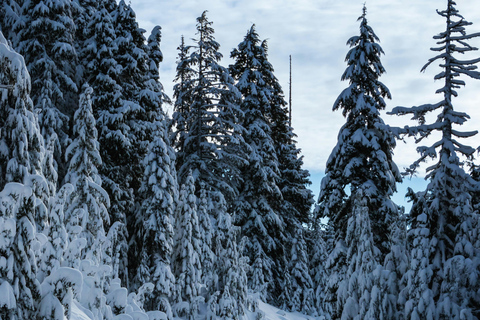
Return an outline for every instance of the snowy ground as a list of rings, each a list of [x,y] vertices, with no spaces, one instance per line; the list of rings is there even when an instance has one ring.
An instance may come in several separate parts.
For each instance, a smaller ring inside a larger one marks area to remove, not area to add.
[[[304,319],[311,320],[320,320],[323,318],[317,318],[309,316],[304,315],[300,313],[296,312],[293,313],[284,311],[259,301],[259,308],[265,315],[265,320],[306,320]],[[257,314],[248,312],[247,317],[248,320],[257,320],[253,317]]]
[[[260,311],[264,313],[264,320],[322,320],[322,317],[314,318],[316,317],[307,316],[297,312],[286,312],[284,311],[262,302],[259,302],[258,306]],[[86,314],[90,312],[84,309],[76,303],[73,303],[71,313],[71,320],[91,320],[91,317]],[[247,313],[243,320],[257,320],[257,312],[253,312],[247,311]]]

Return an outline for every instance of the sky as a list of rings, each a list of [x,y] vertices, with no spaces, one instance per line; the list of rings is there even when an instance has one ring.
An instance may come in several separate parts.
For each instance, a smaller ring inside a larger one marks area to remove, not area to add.
[[[269,59],[283,88],[288,102],[289,74],[289,56],[292,55],[292,125],[297,136],[297,146],[302,149],[305,167],[311,174],[313,192],[317,197],[328,156],[336,143],[338,131],[345,121],[340,111],[333,112],[332,107],[336,98],[349,83],[340,80],[346,66],[345,57],[349,49],[346,43],[349,38],[359,34],[359,23],[356,19],[362,14],[363,0],[155,0],[131,0],[131,5],[136,13],[140,27],[146,29],[146,37],[155,25],[162,26],[162,37],[161,48],[165,59],[160,68],[161,80],[167,93],[171,98],[177,57],[181,36],[185,37],[187,46],[196,35],[196,19],[205,9],[215,31],[215,38],[221,44],[220,51],[224,57],[220,64],[227,66],[232,63],[230,53],[243,39],[253,23],[261,39],[267,39],[269,47]],[[432,64],[423,74],[419,71],[435,53],[429,50],[436,45],[433,36],[445,30],[445,20],[435,12],[446,8],[447,0],[368,0],[366,4],[368,22],[378,37],[385,54],[381,60],[387,72],[379,79],[389,88],[393,99],[388,101],[386,112],[397,106],[413,106],[441,101],[441,96],[434,93],[442,84],[432,79],[440,70],[437,63]],[[480,129],[480,80],[465,78],[466,86],[458,90],[459,96],[454,101],[454,109],[470,114],[471,120],[458,129],[470,131]],[[474,24],[466,28],[469,33],[480,32],[480,7],[475,0],[457,0],[457,8],[466,20]],[[394,161],[401,170],[417,159],[416,146],[410,137],[405,142],[399,141],[394,152]],[[402,201],[405,188],[410,185],[414,190],[422,190],[426,184],[423,180],[424,168],[418,178],[405,181],[399,188],[398,201]],[[383,114],[383,119],[388,124],[394,126],[414,125],[409,116],[400,117]],[[463,142],[476,148],[480,145],[480,134]],[[469,42],[472,46],[480,47],[480,37]],[[480,57],[478,51],[460,58]],[[429,119],[436,119],[434,114]],[[427,141],[433,143],[433,138]]]

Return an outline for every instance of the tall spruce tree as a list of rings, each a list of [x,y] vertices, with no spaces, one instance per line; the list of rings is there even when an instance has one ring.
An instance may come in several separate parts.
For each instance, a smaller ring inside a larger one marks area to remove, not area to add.
[[[173,268],[176,281],[178,295],[175,310],[176,316],[183,316],[193,320],[198,311],[198,306],[197,301],[200,291],[202,268],[199,255],[201,253],[200,238],[197,210],[195,191],[195,182],[191,173],[187,177],[186,183],[182,185],[179,197],[179,201],[176,212],[174,247],[172,261]]]
[[[109,212],[111,223],[120,222],[122,226],[119,231],[121,235],[118,239],[124,239],[120,244],[120,278],[124,284],[128,285],[127,257],[128,247],[127,241],[128,233],[126,228],[127,222],[127,214],[132,209],[134,201],[133,191],[130,185],[132,181],[132,175],[130,171],[133,159],[133,149],[130,122],[132,110],[130,103],[124,99],[122,94],[123,90],[119,82],[122,69],[115,56],[115,41],[116,37],[112,15],[106,8],[107,3],[99,2],[96,10],[88,23],[84,48],[81,53],[82,62],[85,68],[85,77],[93,89],[92,99],[94,115],[97,120],[98,140],[102,147],[100,151],[103,164],[99,169],[102,181],[102,186],[108,193],[111,203]]]
[[[25,184],[36,179],[31,176],[35,175],[41,178],[41,163],[43,156],[43,141],[36,116],[33,112],[33,105],[30,95],[30,78],[23,57],[11,48],[0,31],[0,83],[13,86],[4,95],[0,103],[0,108],[2,123],[0,124],[2,141],[2,168],[0,197],[2,201],[0,208],[1,225],[0,272],[0,289],[3,295],[1,300],[0,317],[7,319],[22,319],[35,318],[37,305],[40,300],[40,286],[37,276],[37,263],[33,245],[36,241],[37,199],[33,189]]]
[[[7,182],[12,182],[27,183],[27,177],[30,175],[42,174],[42,164],[44,156],[44,141],[41,135],[37,117],[33,108],[33,103],[30,97],[31,84],[29,75],[23,58],[8,45],[6,40],[1,34],[0,39],[1,52],[0,61],[1,70],[0,77],[0,83],[13,86],[9,89],[4,89],[4,99],[0,100],[0,111],[1,117],[0,124],[2,145],[6,146],[0,151],[1,165],[0,185],[2,189]]]
[[[137,220],[142,221],[142,225],[137,225],[137,232],[141,242],[141,246],[138,250],[139,267],[132,273],[136,273],[133,283],[137,288],[148,282],[154,283],[153,292],[146,298],[145,307],[147,311],[158,310],[163,311],[171,320],[172,314],[170,303],[173,299],[175,291],[175,279],[171,269],[170,258],[173,250],[174,224],[174,215],[178,198],[178,188],[175,169],[175,156],[172,148],[168,146],[168,136],[165,128],[160,128],[160,122],[156,137],[150,145],[149,152],[144,160],[145,171],[141,186],[140,193],[144,194],[144,198],[140,207]]]
[[[387,87],[377,79],[386,71],[379,60],[383,51],[378,43],[379,39],[366,21],[366,7],[360,17],[360,35],[350,38],[347,43],[351,48],[346,56],[347,68],[342,76],[342,80],[349,80],[349,86],[342,92],[334,103],[333,110],[341,110],[347,121],[340,130],[337,143],[328,159],[326,167],[326,175],[322,180],[321,188],[316,213],[318,217],[327,218],[335,233],[335,248],[330,254],[327,265],[329,277],[337,278],[340,282],[330,282],[327,290],[334,294],[330,295],[333,313],[332,318],[340,317],[343,308],[342,301],[336,302],[335,294],[338,284],[349,280],[344,273],[346,271],[343,266],[348,264],[344,257],[351,249],[347,237],[347,227],[354,214],[354,199],[359,189],[367,200],[365,207],[369,214],[364,218],[369,220],[373,241],[372,247],[375,263],[382,263],[389,250],[388,228],[390,224],[399,216],[399,208],[392,202],[391,197],[396,189],[396,182],[401,181],[401,176],[392,158],[395,138],[389,127],[385,125],[379,113],[386,107],[384,98],[390,98],[390,93]]]
[[[300,234],[304,224],[308,223],[310,216],[310,209],[313,202],[313,195],[306,185],[310,184],[308,171],[302,169],[303,161],[300,155],[300,151],[296,146],[294,130],[289,124],[288,112],[283,92],[278,80],[275,76],[273,67],[267,57],[268,48],[266,40],[261,42],[253,24],[242,42],[231,52],[231,57],[235,59],[235,64],[230,67],[231,73],[236,80],[242,81],[241,77],[247,75],[246,70],[261,73],[261,81],[265,82],[265,93],[263,97],[268,105],[268,114],[267,118],[270,129],[270,135],[274,145],[278,163],[278,179],[276,183],[282,194],[282,198],[277,199],[278,214],[285,223],[285,235],[279,239],[280,246],[285,248],[285,261],[278,260],[278,268],[286,270],[287,261],[290,260],[291,246],[291,239],[295,239]],[[279,290],[284,284],[276,279],[275,287]],[[306,279],[306,283],[297,285],[304,286],[309,286],[312,280]],[[246,92],[244,87],[241,93],[245,96]]]
[[[69,145],[68,126],[68,115],[72,113],[72,106],[77,106],[77,86],[74,78],[77,59],[77,54],[73,44],[74,40],[75,27],[73,19],[73,5],[71,0],[54,1],[34,0],[24,1],[19,18],[14,25],[14,30],[17,34],[16,43],[18,50],[24,57],[32,79],[32,99],[39,116],[39,121],[45,141],[54,140],[55,144],[54,153],[55,167],[59,172],[61,182],[65,174],[66,167],[63,155],[65,148]],[[50,192],[56,192],[56,188]]]
[[[431,145],[417,147],[420,157],[407,169],[407,173],[414,173],[422,163],[434,158],[434,163],[426,169],[426,178],[429,182],[425,191],[419,196],[414,198],[414,205],[418,207],[420,201],[425,208],[412,211],[410,218],[413,229],[417,228],[419,214],[424,214],[428,217],[422,219],[428,229],[430,244],[427,267],[434,272],[428,288],[433,290],[433,299],[436,304],[436,316],[441,318],[458,319],[471,314],[475,299],[474,294],[478,288],[476,282],[472,280],[473,275],[478,276],[478,270],[471,274],[467,272],[472,261],[476,261],[478,257],[473,248],[476,241],[473,237],[477,216],[472,207],[472,192],[478,189],[478,184],[465,170],[465,159],[471,159],[475,149],[459,142],[458,139],[472,137],[478,131],[468,132],[458,131],[455,126],[464,124],[470,117],[466,113],[454,110],[453,100],[458,94],[457,90],[466,83],[459,77],[466,76],[475,79],[480,79],[476,64],[480,62],[480,58],[461,60],[455,57],[459,54],[464,54],[478,49],[468,44],[468,41],[476,37],[480,37],[480,33],[468,34],[465,29],[471,24],[460,15],[453,0],[448,0],[446,9],[436,12],[446,20],[446,30],[435,36],[438,46],[431,49],[437,54],[423,66],[422,71],[438,60],[441,70],[433,79],[442,81],[442,87],[435,92],[443,96],[439,102],[412,107],[398,107],[393,109],[392,114],[400,115],[409,114],[420,123],[416,126],[407,126],[399,131],[403,134],[416,137],[416,142],[419,143],[436,131],[440,134],[440,139]],[[439,112],[435,122],[427,123],[426,115],[434,111]],[[451,264],[457,264],[459,276],[451,277]]]
[[[68,171],[65,180],[70,183],[75,187],[75,191],[71,194],[66,215],[68,221],[79,219],[79,224],[82,228],[81,237],[86,239],[86,250],[79,258],[83,259],[87,258],[98,264],[102,262],[105,248],[102,247],[110,221],[107,209],[110,203],[107,192],[101,187],[101,180],[98,170],[102,163],[99,150],[99,143],[97,139],[96,121],[93,115],[92,101],[93,89],[86,85],[81,96],[79,109],[76,111],[74,119],[75,120],[74,129],[75,138],[66,151],[66,155],[69,162]]]
[[[283,200],[281,191],[278,185],[280,178],[280,172],[275,143],[272,136],[272,128],[270,120],[272,116],[272,97],[273,93],[271,67],[266,58],[265,46],[262,46],[253,26],[237,49],[233,50],[231,55],[235,60],[235,64],[229,67],[231,74],[237,81],[236,86],[243,96],[241,108],[245,115],[243,125],[245,129],[244,139],[251,149],[249,156],[249,163],[242,167],[242,176],[244,180],[236,206],[236,224],[241,227],[242,235],[246,236],[249,240],[245,248],[253,265],[250,287],[260,290],[262,299],[279,305],[280,287],[276,279],[281,279],[286,266],[284,245],[285,241],[285,223],[280,215],[280,211]]]
[[[180,182],[185,182],[186,178],[191,170],[198,187],[202,181],[208,191],[221,191],[229,202],[238,194],[239,182],[241,178],[238,167],[245,163],[245,146],[241,135],[244,130],[240,124],[243,115],[238,106],[240,95],[227,69],[218,64],[223,56],[218,50],[220,46],[214,37],[214,30],[204,11],[197,21],[197,32],[198,38],[194,40],[194,46],[186,47],[182,44],[180,48],[180,59],[177,69],[177,81],[181,82],[176,86],[174,95],[177,100],[174,111],[173,120],[179,136],[175,140],[175,147],[178,151],[177,165]]]
[[[137,107],[136,117],[129,122],[136,124],[132,126],[132,133],[135,138],[133,143],[136,146],[131,148],[136,151],[133,156],[136,158],[145,157],[142,161],[132,165],[130,173],[133,177],[130,185],[134,187],[134,191],[136,206],[135,212],[127,217],[129,228],[129,263],[130,279],[134,279],[139,273],[136,272],[139,262],[143,259],[139,256],[144,239],[142,231],[145,217],[141,215],[138,208],[145,199],[145,181],[142,181],[140,187],[135,187],[142,176],[144,172],[136,173],[140,170],[146,171],[145,165],[147,165],[144,159],[148,156],[148,145],[158,139],[162,139],[170,153],[174,152],[171,147],[168,132],[168,120],[166,115],[162,109],[163,104],[171,102],[165,93],[162,85],[160,81],[159,66],[163,59],[162,53],[160,49],[161,33],[161,28],[157,25],[152,31],[148,40],[148,46],[136,48],[140,51],[146,50],[148,54],[145,58],[144,64],[149,68],[144,73],[137,68],[135,70],[130,90],[134,103]],[[132,288],[142,284],[141,283],[131,283]],[[171,160],[173,167],[175,164],[175,155]],[[175,168],[171,168],[172,172],[176,175]],[[132,92],[134,86],[136,87],[136,91]]]

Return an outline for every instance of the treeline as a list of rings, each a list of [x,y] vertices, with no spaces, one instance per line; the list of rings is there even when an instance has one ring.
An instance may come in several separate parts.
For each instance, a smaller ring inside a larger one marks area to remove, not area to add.
[[[420,125],[394,129],[384,123],[380,115],[391,92],[378,78],[386,71],[379,60],[383,52],[371,27],[367,23],[365,6],[360,19],[360,34],[348,40],[347,68],[341,79],[350,83],[337,99],[332,109],[341,110],[346,120],[328,162],[315,210],[309,178],[296,143],[283,92],[268,58],[268,46],[252,26],[230,55],[234,62],[228,67],[221,65],[220,44],[215,41],[213,25],[205,11],[197,20],[197,32],[190,45],[180,38],[173,98],[167,97],[159,78],[161,30],[157,25],[146,38],[129,4],[112,0],[9,0],[0,5],[0,81],[2,96],[0,103],[0,199],[0,314],[2,319],[69,319],[80,314],[93,319],[166,319],[181,318],[240,319],[250,309],[260,320],[259,300],[287,310],[330,319],[473,319],[478,316],[480,303],[478,219],[479,171],[473,160],[475,149],[456,141],[477,134],[453,129],[470,117],[454,110],[452,101],[463,82],[458,76],[480,79],[475,65],[480,59],[461,61],[453,55],[477,49],[467,43],[480,34],[465,33],[468,25],[450,0],[446,10],[437,12],[447,20],[447,29],[436,37],[439,46],[425,67],[438,60],[442,71],[434,78],[443,82],[441,102],[409,108],[394,108],[391,114],[412,114]],[[418,148],[420,155],[406,174],[414,173],[421,163],[433,157],[435,163],[427,169],[428,189],[409,193],[413,206],[409,214],[390,200],[402,176],[392,159],[396,139],[414,135],[419,143],[437,130],[442,138],[430,146]],[[438,111],[436,122],[428,124],[424,115]],[[172,103],[174,111],[170,118],[163,109]]]

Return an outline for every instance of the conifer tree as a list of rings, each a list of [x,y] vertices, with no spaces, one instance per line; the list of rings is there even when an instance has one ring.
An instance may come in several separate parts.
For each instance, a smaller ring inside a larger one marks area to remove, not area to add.
[[[265,40],[260,44],[264,49],[265,55],[265,59],[258,61],[262,64],[265,80],[271,88],[272,92],[268,97],[270,101],[272,118],[271,121],[272,138],[274,142],[279,164],[280,178],[278,185],[282,193],[283,199],[281,210],[281,214],[287,225],[286,234],[286,238],[294,239],[302,228],[302,224],[307,224],[311,223],[310,211],[313,204],[313,193],[306,187],[312,183],[309,179],[310,174],[307,170],[303,169],[303,156],[300,155],[301,151],[296,145],[296,135],[291,128],[287,105],[285,100],[283,91],[278,80],[273,73],[274,71],[273,67],[267,58],[268,48]],[[250,31],[252,37],[257,36],[253,27]]]
[[[303,234],[302,229],[297,229],[297,233],[298,233],[292,241],[293,243],[289,257],[291,258],[287,269],[291,279],[291,287],[292,291],[289,300],[289,310],[296,311],[309,315],[315,314],[313,283],[309,273],[307,251],[305,240]]]
[[[13,26],[18,19],[19,18],[20,10],[21,5],[15,0],[10,0],[4,1],[0,4],[0,32],[2,32],[4,36],[7,40],[12,41],[13,37],[14,37]]]
[[[195,183],[192,174],[189,174],[187,178],[186,183],[182,185],[179,197],[179,202],[176,213],[174,247],[172,260],[173,268],[177,286],[178,295],[177,299],[179,302],[176,308],[176,316],[185,316],[192,320],[197,311],[197,301],[199,294],[202,269],[199,256],[201,249],[199,240],[199,230],[195,192]]]
[[[311,278],[313,282],[315,311],[320,315],[331,315],[332,310],[327,308],[330,306],[326,301],[327,293],[325,289],[329,280],[336,281],[333,279],[328,279],[326,271],[326,265],[328,254],[327,245],[325,239],[328,230],[320,229],[319,225],[317,230],[312,230],[307,238],[307,243],[310,249],[309,252],[309,267]]]
[[[82,254],[81,259],[88,258],[98,265],[102,260],[103,249],[102,244],[106,235],[105,229],[107,228],[110,222],[107,210],[109,203],[108,193],[101,187],[101,179],[98,173],[98,168],[102,163],[99,150],[99,144],[97,138],[96,122],[93,115],[92,102],[93,89],[89,86],[85,86],[84,91],[80,98],[80,105],[74,116],[75,123],[73,129],[76,137],[68,148],[66,154],[69,164],[67,175],[65,180],[74,186],[75,190],[71,195],[66,215],[66,220],[72,220],[79,219],[78,224],[82,229],[81,237],[86,239],[86,245],[87,251]]]
[[[214,245],[213,243],[214,232],[209,212],[209,208],[207,196],[207,193],[203,184],[200,185],[201,190],[198,199],[197,213],[199,222],[200,242],[201,247],[200,260],[202,268],[202,282],[211,294],[215,293],[217,289],[218,276],[214,267],[216,259],[213,249]],[[218,202],[216,206],[220,205]],[[219,196],[219,193],[215,194]]]
[[[178,52],[175,81],[173,99],[174,97],[174,112],[172,116],[172,126],[174,126],[174,132],[171,137],[172,143],[176,149],[178,161],[185,158],[185,151],[183,147],[188,136],[188,129],[186,121],[187,116],[190,112],[190,107],[192,103],[190,94],[192,91],[194,71],[193,66],[190,65],[188,60],[189,54],[191,48],[185,44],[185,40],[182,34],[180,46],[177,48]]]
[[[284,231],[285,225],[279,211],[283,199],[278,184],[280,177],[280,169],[272,133],[271,121],[272,113],[271,96],[273,92],[271,85],[271,67],[266,58],[265,47],[261,45],[253,26],[237,50],[232,51],[231,57],[235,59],[235,64],[229,67],[231,74],[237,81],[236,86],[243,96],[241,108],[245,115],[243,125],[246,130],[244,136],[245,141],[250,147],[249,164],[242,167],[242,176],[244,180],[241,193],[236,205],[236,224],[241,227],[242,235],[249,239],[245,249],[253,266],[250,287],[259,290],[262,299],[279,304],[276,300],[281,293],[275,281],[285,270]]]
[[[2,148],[0,154],[1,166],[0,186],[3,188],[7,182],[13,182],[26,183],[29,175],[42,174],[42,164],[44,156],[44,141],[41,135],[37,117],[33,109],[33,103],[30,97],[31,84],[27,69],[23,58],[10,47],[3,35],[0,35],[0,83],[13,86],[6,93],[6,99],[0,99],[0,116],[1,143],[7,148]]]
[[[159,69],[159,65],[164,58],[160,49],[161,31],[161,27],[157,26],[153,29],[148,41],[148,46],[139,47],[138,50],[146,50],[148,54],[143,62],[148,70],[142,72],[138,69],[135,69],[135,77],[132,76],[136,88],[136,92],[132,97],[139,110],[135,114],[135,118],[130,121],[133,125],[134,146],[135,153],[134,157],[138,158],[147,156],[148,144],[153,142],[158,132],[162,132],[160,135],[164,142],[169,154],[174,152],[170,145],[168,133],[168,120],[161,107],[170,101],[164,90],[160,80]],[[136,271],[141,260],[139,256],[141,254],[138,250],[144,242],[142,230],[143,230],[144,218],[139,213],[138,209],[135,209],[135,213],[128,217],[130,227],[129,232],[129,269],[131,273],[131,279],[140,274]],[[136,207],[141,206],[141,203],[145,198],[142,185],[138,188],[134,187],[137,183],[136,180],[143,176],[143,172],[136,174],[140,170],[145,170],[146,162],[143,160],[135,164],[134,162],[130,170],[133,179],[130,185],[135,189],[135,194]],[[132,283],[130,287],[141,285],[141,283]],[[171,160],[173,166],[175,166],[175,156]],[[176,175],[175,168],[171,168],[172,172]]]
[[[21,9],[21,13],[13,28],[18,36],[16,43],[18,50],[24,57],[32,79],[32,90],[31,94],[35,109],[38,110],[40,127],[45,141],[54,140],[54,152],[55,168],[59,171],[60,181],[62,181],[65,173],[65,165],[63,153],[69,142],[68,131],[68,117],[64,113],[70,113],[71,105],[75,106],[78,102],[76,94],[77,88],[74,77],[77,59],[77,54],[73,45],[75,28],[73,17],[73,5],[71,0],[54,1],[32,0],[24,3]]]
[[[386,107],[384,98],[390,98],[390,93],[387,87],[377,79],[385,72],[380,60],[383,51],[378,43],[379,39],[368,24],[366,17],[366,7],[360,17],[360,35],[350,38],[347,43],[351,48],[346,56],[347,68],[342,76],[342,80],[349,80],[349,86],[342,92],[334,103],[333,110],[341,109],[346,121],[338,135],[338,141],[326,164],[326,176],[323,178],[316,213],[320,217],[327,217],[335,233],[334,249],[327,260],[327,273],[337,281],[330,281],[327,289],[333,313],[332,318],[340,317],[342,310],[342,300],[337,303],[335,298],[339,283],[349,282],[344,273],[349,260],[345,260],[345,255],[352,250],[347,239],[347,226],[355,213],[354,200],[357,190],[361,190],[367,202],[365,206],[368,210],[367,220],[371,227],[370,231],[373,238],[371,259],[377,263],[383,263],[384,257],[390,250],[387,230],[399,214],[399,208],[392,202],[391,197],[396,189],[396,182],[401,181],[401,176],[392,158],[395,141],[393,134],[380,117],[380,111]]]
[[[400,134],[416,137],[416,143],[422,142],[434,132],[440,133],[440,139],[433,144],[417,147],[420,157],[406,171],[410,174],[416,172],[420,164],[430,159],[436,161],[426,169],[426,178],[429,182],[421,196],[414,197],[414,206],[426,206],[413,211],[410,215],[412,230],[417,228],[419,214],[426,215],[422,220],[428,230],[429,250],[425,267],[432,269],[433,275],[428,287],[432,291],[438,318],[458,319],[471,314],[475,299],[474,294],[478,289],[476,282],[470,279],[478,276],[478,270],[472,274],[468,272],[471,261],[475,261],[479,258],[473,249],[476,241],[473,237],[477,216],[472,207],[472,192],[478,189],[478,184],[465,170],[465,160],[472,159],[475,149],[462,143],[457,139],[473,137],[478,131],[468,132],[458,131],[455,127],[463,124],[470,118],[467,114],[454,109],[453,101],[458,94],[457,90],[466,83],[459,77],[466,76],[475,79],[480,79],[480,74],[476,69],[480,58],[461,60],[455,56],[478,49],[468,44],[469,39],[480,37],[480,33],[467,34],[466,27],[472,24],[464,19],[457,10],[455,1],[448,0],[446,9],[436,12],[446,20],[446,30],[435,36],[438,46],[431,49],[437,54],[423,66],[422,71],[438,60],[441,70],[434,78],[442,81],[442,87],[435,92],[442,95],[440,102],[412,107],[398,107],[393,109],[392,114],[402,115],[410,113],[419,124],[415,126],[407,126],[399,130]],[[427,123],[426,115],[432,112],[439,112],[435,122]],[[451,278],[451,268],[453,264],[457,265],[459,274]]]
[[[384,292],[383,301],[384,315],[385,319],[397,319],[402,318],[404,309],[404,303],[399,302],[399,296],[405,287],[405,283],[402,281],[402,277],[407,273],[409,262],[409,256],[407,250],[407,235],[406,216],[402,213],[391,225],[389,230],[390,238],[390,251],[385,258],[384,263],[384,269],[385,273],[384,278],[384,286],[386,286],[386,290]]]
[[[403,315],[405,319],[434,319],[435,315],[435,308],[434,295],[431,287],[430,287],[433,276],[432,266],[430,260],[431,243],[429,225],[430,224],[429,217],[426,213],[425,199],[423,193],[414,194],[414,203],[411,210],[411,215],[416,221],[412,224],[412,228],[407,232],[411,242],[410,257],[410,265],[402,279],[404,287],[399,296],[399,303],[404,305]]]
[[[219,199],[215,199],[217,223],[217,228],[215,238],[216,245],[215,246],[216,253],[215,270],[218,277],[217,290],[221,295],[219,303],[220,317],[232,317],[236,319],[244,315],[246,310],[247,290],[247,283],[246,274],[241,259],[242,253],[238,251],[237,241],[237,237],[239,233],[239,227],[233,225],[232,218],[227,211],[227,205],[221,193],[215,193]]]
[[[2,149],[2,172],[0,185],[3,190],[0,194],[2,201],[0,207],[1,233],[0,258],[2,262],[0,268],[0,292],[2,292],[0,317],[7,319],[27,319],[36,317],[36,307],[40,300],[40,284],[37,278],[37,264],[34,246],[36,239],[37,212],[36,207],[40,201],[36,197],[33,187],[42,184],[41,165],[43,158],[43,139],[40,133],[37,119],[33,111],[33,105],[30,95],[30,78],[23,57],[13,50],[0,31],[0,83],[13,86],[3,96],[0,102]],[[10,181],[15,182],[5,184]]]
[[[35,196],[30,188],[20,185],[19,189],[11,193],[19,192],[13,197],[17,202],[16,206],[18,211],[15,212],[16,226],[15,235],[11,247],[11,254],[13,254],[13,275],[6,275],[13,278],[11,284],[13,284],[13,292],[15,293],[16,307],[16,317],[13,319],[25,319],[34,318],[36,313],[36,307],[40,300],[40,284],[37,279],[37,265],[33,248],[33,244],[35,240]]]
[[[231,73],[235,79],[241,82],[243,77],[249,72],[260,72],[264,95],[262,98],[266,100],[266,119],[270,128],[270,135],[274,145],[278,164],[278,178],[276,183],[282,194],[282,198],[278,198],[275,205],[281,218],[285,223],[286,228],[282,236],[278,239],[280,247],[284,247],[285,253],[285,260],[277,259],[279,270],[286,270],[291,250],[290,239],[295,239],[299,232],[303,228],[302,223],[308,223],[310,216],[310,208],[313,203],[313,194],[305,187],[310,184],[308,171],[302,169],[303,161],[299,155],[300,151],[295,145],[293,129],[289,124],[288,112],[282,89],[277,78],[273,75],[274,70],[267,58],[267,41],[260,41],[254,25],[250,29],[242,42],[231,52],[231,57],[235,59],[235,64],[230,67]],[[241,88],[237,85],[245,99],[249,99],[246,87]],[[276,280],[275,288],[280,294],[283,285],[280,281]]]
[[[348,261],[347,272],[343,282],[339,284],[337,307],[342,314],[341,319],[371,319],[372,317],[384,318],[378,299],[381,298],[375,293],[379,291],[381,284],[381,273],[377,272],[377,268],[381,268],[375,258],[372,232],[369,215],[368,198],[364,196],[364,191],[361,189],[357,189],[353,201],[353,212],[348,221],[346,239],[346,245],[348,249],[346,259]]]
[[[122,88],[119,83],[121,68],[115,57],[115,40],[116,36],[111,13],[105,7],[108,3],[101,2],[88,23],[84,49],[81,53],[82,62],[85,67],[85,75],[93,89],[92,100],[94,107],[94,115],[97,120],[98,140],[102,147],[100,151],[103,164],[99,169],[102,181],[102,186],[107,192],[111,202],[109,211],[111,223],[120,222],[122,227],[118,232],[122,233],[119,239],[124,239],[121,244],[119,273],[123,283],[128,284],[127,257],[128,247],[127,243],[128,233],[126,229],[127,221],[127,214],[133,206],[134,197],[133,191],[130,187],[132,176],[129,171],[133,162],[132,136],[129,120],[132,112],[131,105],[122,97]]]
[[[159,127],[156,137],[150,146],[150,150],[144,161],[145,171],[140,191],[144,196],[139,215],[143,222],[138,228],[137,233],[143,236],[141,240],[142,246],[139,250],[139,258],[142,259],[137,270],[136,286],[140,287],[145,283],[150,282],[154,284],[153,292],[146,297],[145,306],[147,311],[159,310],[172,317],[170,303],[174,294],[175,279],[171,270],[170,258],[173,250],[174,224],[174,218],[175,206],[178,201],[178,188],[175,169],[175,156],[172,148],[167,145],[167,132]]]
[[[197,32],[198,38],[194,40],[195,44],[190,47],[181,46],[180,58],[182,59],[177,67],[177,81],[181,81],[176,88],[175,97],[180,100],[175,103],[174,120],[174,125],[179,127],[178,134],[185,134],[185,137],[179,136],[174,145],[179,154],[177,161],[179,180],[183,183],[191,170],[198,186],[202,181],[208,191],[221,191],[229,202],[237,195],[240,177],[238,167],[245,162],[245,146],[242,136],[243,128],[240,124],[243,114],[240,110],[238,104],[240,96],[227,69],[219,65],[222,55],[218,51],[220,46],[214,37],[214,30],[211,23],[207,18],[205,11],[197,20]]]

